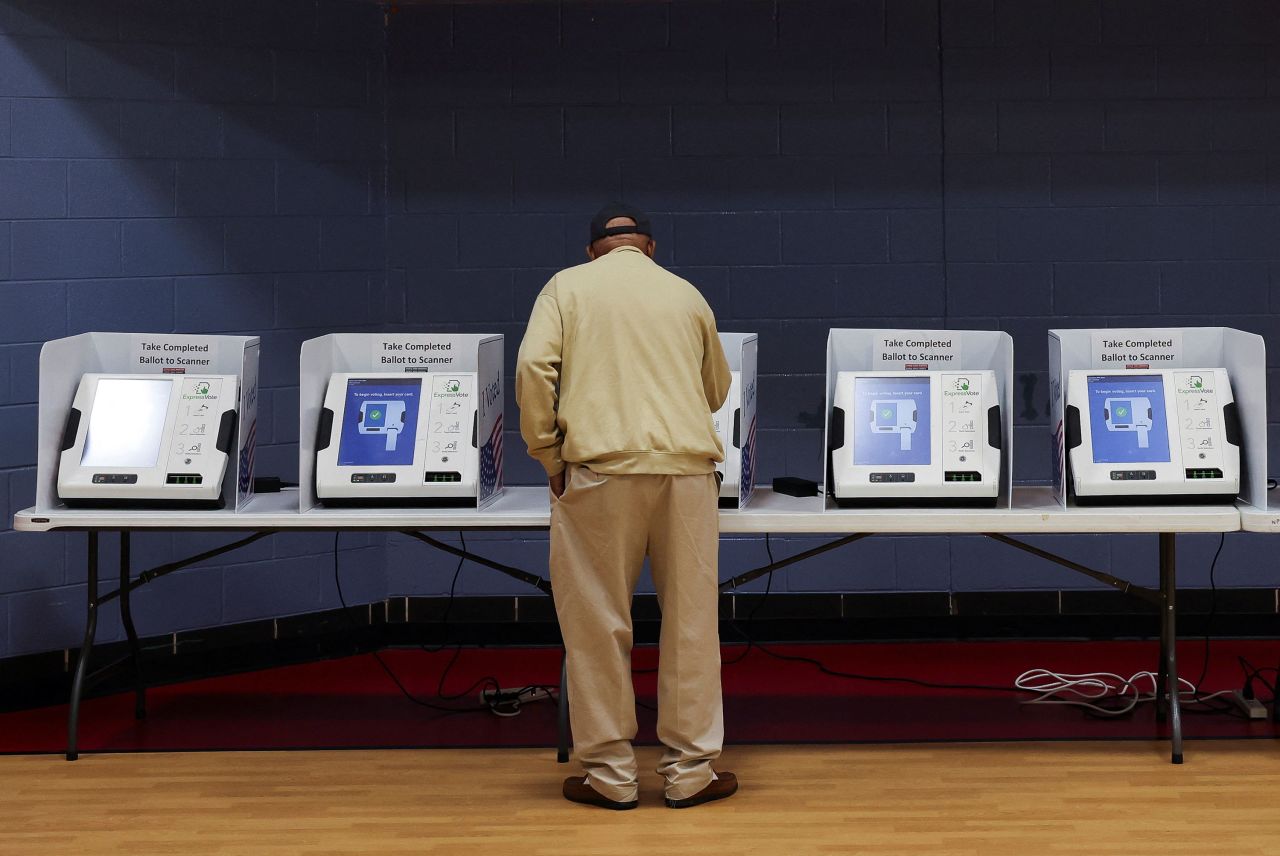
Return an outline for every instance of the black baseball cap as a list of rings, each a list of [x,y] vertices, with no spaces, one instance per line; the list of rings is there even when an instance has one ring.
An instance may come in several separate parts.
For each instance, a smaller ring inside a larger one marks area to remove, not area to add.
[[[590,222],[590,242],[594,242],[608,236],[626,234],[639,234],[652,237],[651,225],[648,216],[634,207],[621,203],[610,203],[602,208]],[[606,223],[616,218],[630,218],[636,225],[621,225],[607,228]]]

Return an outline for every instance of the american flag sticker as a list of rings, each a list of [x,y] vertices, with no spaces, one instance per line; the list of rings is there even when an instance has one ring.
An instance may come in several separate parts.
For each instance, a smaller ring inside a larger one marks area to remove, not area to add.
[[[479,500],[483,501],[496,492],[501,483],[503,455],[503,415],[499,414],[496,419],[492,431],[480,451],[480,473]]]
[[[741,452],[741,472],[739,486],[739,504],[743,506],[751,495],[754,482],[754,469],[756,449],[756,434],[757,422],[754,413]]]
[[[256,441],[256,419],[250,425],[245,438],[244,445],[239,452],[239,465],[238,488],[241,497],[247,497],[251,494],[254,481],[254,472]]]
[[[1066,492],[1065,480],[1065,436],[1064,423],[1060,420],[1051,435],[1052,464],[1054,485],[1062,493]]]

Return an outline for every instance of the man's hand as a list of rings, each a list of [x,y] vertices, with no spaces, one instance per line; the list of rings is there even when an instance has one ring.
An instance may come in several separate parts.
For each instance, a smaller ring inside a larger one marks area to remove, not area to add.
[[[560,499],[564,492],[566,484],[566,470],[562,470],[561,472],[549,477],[549,484],[551,492],[556,499]]]

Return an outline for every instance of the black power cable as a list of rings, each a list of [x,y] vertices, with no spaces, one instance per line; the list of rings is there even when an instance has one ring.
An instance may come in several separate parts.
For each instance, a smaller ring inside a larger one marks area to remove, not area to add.
[[[800,655],[785,654],[771,649],[755,640],[752,625],[757,614],[769,597],[772,587],[773,571],[768,571],[765,593],[748,616],[745,629],[734,622],[730,622],[743,636],[747,646],[741,654],[722,665],[733,665],[741,662],[754,647],[765,655],[782,661],[806,663],[829,677],[875,683],[901,683],[928,689],[1019,693],[1024,691],[1012,686],[936,682],[903,676],[875,675],[841,671],[830,667],[816,658]],[[405,696],[416,703],[438,710],[455,713],[492,709],[495,704],[509,703],[511,699],[502,699],[485,706],[473,708],[444,708],[413,697],[377,654],[373,652],[379,663]],[[460,642],[438,685],[438,697],[447,700],[459,699],[488,682],[496,689],[499,683],[492,677],[482,678],[461,694],[447,695],[443,692],[444,681],[460,655],[462,646]],[[463,565],[471,555],[466,549],[465,540],[460,531],[463,549],[450,588],[450,594],[443,620],[445,639],[458,579]],[[1211,601],[1210,624],[1216,612],[1216,565],[1225,541],[1225,533],[1210,567]],[[1235,713],[1234,709],[1217,708],[1197,697],[1190,703],[1204,705],[1206,710],[1187,709],[1191,713]],[[1254,669],[1250,666],[1246,671],[1249,681],[1256,680],[1276,693],[1276,688],[1260,677],[1262,673],[1280,669]],[[543,689],[549,692],[556,688],[530,684],[515,691],[517,709],[519,695],[529,690]],[[1197,687],[1203,680],[1207,670],[1210,636],[1206,633],[1206,652],[1205,663]],[[765,543],[770,565],[774,564],[770,535],[766,532]],[[450,646],[443,642],[437,647],[420,646],[425,652],[436,653]],[[633,669],[633,674],[652,674],[658,669]],[[335,534],[335,580],[337,576],[337,538]],[[642,702],[636,702],[642,707],[652,710],[650,706]],[[342,600],[341,586],[338,580],[339,596]]]
[[[1220,534],[1220,540],[1212,559],[1209,571],[1210,595],[1210,607],[1206,622],[1203,643],[1203,660],[1201,672],[1195,684],[1195,700],[1200,702],[1201,688],[1207,676],[1211,660],[1211,639],[1213,622],[1216,616],[1217,602],[1217,592],[1215,576],[1217,564],[1225,544],[1225,532]]]
[[[496,676],[483,676],[461,693],[449,694],[444,689],[448,676],[459,660],[464,646],[459,642],[439,678],[436,695],[442,701],[457,701],[482,688],[492,691],[492,695],[486,703],[476,707],[453,708],[437,705],[413,696],[377,651],[371,652],[383,670],[407,699],[422,706],[451,713],[463,713],[487,710],[502,716],[512,716],[518,714],[521,704],[520,700],[527,692],[541,690],[549,696],[558,691],[557,687],[542,685],[527,685],[504,693]],[[423,652],[435,654],[448,648],[449,621],[456,596],[456,589],[465,560],[471,555],[466,549],[465,535],[459,531],[462,552],[452,578],[442,622],[442,643],[434,648],[424,644],[418,646]],[[335,581],[340,601],[353,624],[358,627],[350,615],[341,586],[338,557],[338,538],[340,533],[335,532],[334,551]],[[384,645],[390,645],[384,635]]]
[[[821,673],[836,678],[876,683],[897,682],[932,689],[952,689],[1018,693],[1023,691],[1011,686],[967,684],[947,684],[900,676],[871,675],[845,672],[830,668],[818,659],[801,655],[784,654],[773,650],[755,640],[752,626],[756,615],[764,604],[770,594],[774,571],[766,573],[766,588],[764,594],[749,614],[745,628],[738,628],[737,623],[732,624],[745,638],[747,645],[743,652],[732,660],[726,661],[723,665],[733,665],[743,661],[753,647],[768,656],[783,661],[805,663],[814,667]],[[775,564],[770,537],[766,532],[765,545],[770,565]]]
[[[1277,684],[1267,680],[1261,676],[1265,673],[1277,673],[1277,677],[1280,678],[1280,668],[1270,667],[1256,668],[1249,660],[1242,656],[1238,656],[1237,660],[1246,678],[1246,682],[1243,691],[1245,698],[1252,699],[1256,698],[1253,686],[1255,681],[1272,692],[1272,701],[1277,701]]]
[[[414,695],[407,688],[382,657],[377,650],[370,652],[383,671],[398,689],[404,698],[414,704],[447,715],[485,711],[489,709],[487,705],[480,705],[472,707],[454,707],[438,705]],[[360,626],[351,614],[343,590],[340,576],[339,545],[340,532],[334,531],[334,577],[337,593],[344,612],[354,629],[361,630]]]
[[[723,662],[722,665],[734,665],[740,662],[748,656],[753,647],[757,647],[753,635],[753,629],[755,617],[769,597],[771,590],[774,574],[772,571],[766,574],[766,585],[764,593],[748,615],[745,628],[741,627],[735,622],[731,620],[731,624],[744,638],[746,646],[738,656],[731,660]],[[776,564],[771,547],[770,534],[765,532],[765,546],[770,565]]]

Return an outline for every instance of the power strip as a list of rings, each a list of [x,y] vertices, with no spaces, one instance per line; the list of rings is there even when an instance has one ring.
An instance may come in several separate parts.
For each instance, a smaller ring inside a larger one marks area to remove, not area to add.
[[[1256,699],[1246,698],[1241,690],[1235,690],[1228,696],[1246,715],[1250,720],[1261,719],[1266,719],[1268,715],[1267,709],[1264,704]]]
[[[517,688],[483,689],[480,694],[480,700],[482,704],[490,704],[504,702],[517,701],[522,704],[553,698],[552,694],[546,689],[539,687],[524,687]]]

